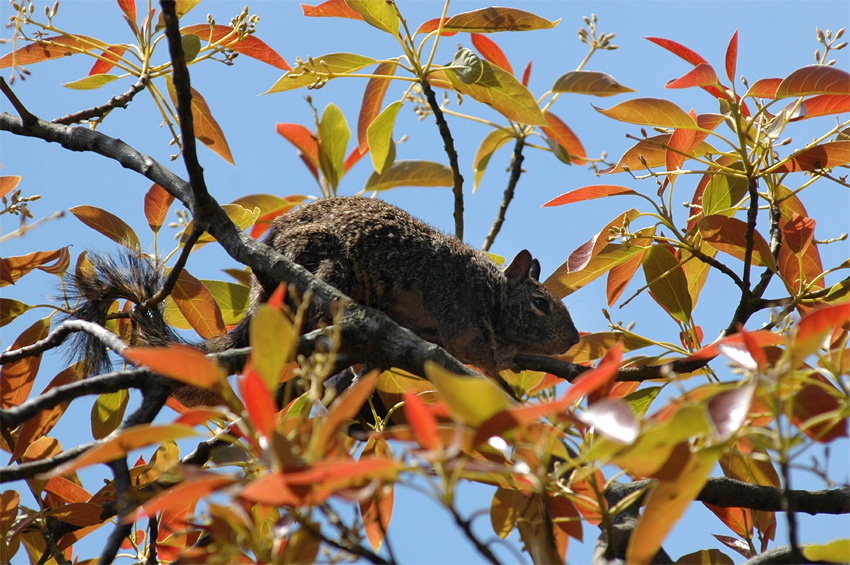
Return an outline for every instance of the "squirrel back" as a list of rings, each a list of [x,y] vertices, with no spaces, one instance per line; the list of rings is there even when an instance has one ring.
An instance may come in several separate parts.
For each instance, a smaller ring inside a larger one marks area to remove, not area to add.
[[[486,254],[442,233],[396,207],[379,200],[357,197],[324,198],[275,218],[263,241],[357,302],[382,311],[427,341],[440,345],[462,362],[474,365],[493,378],[503,369],[518,369],[512,359],[519,354],[561,354],[578,342],[578,333],[565,306],[538,281],[540,266],[525,249],[503,271]],[[102,257],[92,257],[94,269],[75,278],[76,287],[84,300],[73,316],[103,324],[109,304],[120,297],[139,304],[157,292],[161,277],[145,260],[128,258],[123,265]],[[228,334],[200,345],[209,352],[248,345],[248,327],[258,305],[268,299],[271,291],[253,277],[251,306],[242,321]],[[133,317],[138,344],[160,345],[178,340],[157,311]],[[91,368],[103,369],[108,363],[105,350],[83,336],[84,343],[77,348],[89,356]],[[327,322],[316,315],[305,320],[305,332]]]

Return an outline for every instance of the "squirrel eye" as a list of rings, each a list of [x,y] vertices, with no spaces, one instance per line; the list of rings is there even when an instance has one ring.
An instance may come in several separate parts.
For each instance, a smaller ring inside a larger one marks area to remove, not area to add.
[[[542,313],[546,315],[550,314],[550,305],[548,300],[543,297],[539,296],[532,297],[532,305],[538,310]]]

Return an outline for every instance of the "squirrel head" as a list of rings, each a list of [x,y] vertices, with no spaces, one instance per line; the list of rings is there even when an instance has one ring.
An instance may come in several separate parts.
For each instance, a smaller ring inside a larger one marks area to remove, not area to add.
[[[579,335],[564,304],[539,282],[540,264],[527,250],[522,250],[504,270],[505,280],[504,299],[501,307],[500,324],[501,328],[500,337],[515,344],[519,353],[526,354],[551,355],[563,353],[579,341]]]

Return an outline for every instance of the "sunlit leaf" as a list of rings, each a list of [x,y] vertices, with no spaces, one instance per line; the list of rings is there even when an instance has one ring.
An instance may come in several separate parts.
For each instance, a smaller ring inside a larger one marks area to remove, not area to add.
[[[181,35],[195,35],[209,43],[216,43],[223,47],[227,47],[239,53],[253,58],[285,71],[291,70],[290,65],[276,52],[267,44],[254,35],[243,35],[240,39],[233,28],[225,25],[217,24],[213,27],[208,24],[198,24],[181,28]],[[225,40],[227,36],[231,37]]]
[[[316,169],[319,165],[318,144],[315,135],[308,129],[302,125],[290,123],[276,123],[276,131],[296,147],[304,157],[305,156]]]
[[[344,391],[331,405],[320,429],[314,447],[316,449],[315,456],[324,457],[332,439],[339,432],[350,423],[374,391],[379,373],[374,371],[362,377]]]
[[[560,145],[566,152],[569,156],[569,160],[577,165],[584,165],[586,154],[585,149],[578,138],[569,127],[560,118],[548,111],[545,111],[544,115],[547,125],[540,128],[547,137]]]
[[[135,515],[128,516],[128,519],[137,518],[144,516],[152,517],[164,510],[186,505],[190,501],[196,501],[205,496],[219,490],[223,487],[233,483],[234,479],[225,475],[209,473],[205,473],[189,478],[170,489],[163,491],[143,504],[137,511]]]
[[[642,125],[690,129],[698,129],[697,123],[686,112],[671,102],[663,99],[645,98],[638,98],[623,102],[609,109],[594,108],[607,117],[620,121]]]
[[[120,218],[109,212],[93,206],[82,205],[70,208],[69,211],[86,225],[105,235],[112,240],[120,244],[137,253],[141,253],[141,245],[138,237],[133,229]]]
[[[0,197],[6,196],[10,192],[20,183],[21,177],[16,175],[11,175],[7,176],[0,176]]]
[[[837,563],[850,562],[850,539],[838,539],[825,544],[813,544],[802,547],[801,550],[805,558],[814,562],[819,562],[824,561]]]
[[[228,144],[221,128],[213,116],[204,98],[191,86],[191,112],[193,121],[195,138],[232,165],[235,164]],[[165,75],[167,88],[172,101],[176,106],[177,100],[176,92],[170,75]]]
[[[394,36],[398,34],[400,20],[399,19],[396,6],[392,3],[386,2],[375,2],[372,0],[345,0],[347,6],[362,16],[365,21],[371,25]]]
[[[425,33],[426,34],[434,32],[439,28],[441,18],[433,18],[422,23],[417,29],[414,34],[414,36]],[[447,31],[444,27],[440,35],[444,37],[452,36],[457,34],[457,31]],[[443,25],[448,18],[443,18]]]
[[[386,76],[386,79],[374,77],[369,79],[364,92],[359,115],[357,129],[359,149],[363,152],[369,149],[367,138],[367,131],[369,127],[380,113],[386,92],[391,82],[390,78],[394,75],[398,66],[395,62],[385,62],[378,65],[370,74],[380,76]]]
[[[195,331],[205,339],[224,335],[227,331],[220,309],[209,290],[203,283],[190,274],[185,269],[181,269],[171,296],[180,311]]]
[[[303,15],[309,17],[338,17],[359,20],[363,20],[363,16],[348,6],[344,0],[327,0],[315,6],[305,4],[301,4]]]
[[[174,200],[174,197],[158,184],[154,183],[146,193],[144,199],[144,213],[152,232],[157,233],[165,221],[170,206]]]
[[[574,380],[570,389],[563,398],[564,403],[571,403],[607,385],[615,379],[618,372],[623,350],[622,343],[617,342],[605,356],[596,368],[582,374],[578,379]]]
[[[153,426],[148,423],[123,429],[103,443],[87,451],[79,457],[55,468],[49,473],[50,477],[63,475],[94,464],[109,462],[124,456],[130,451],[170,440],[174,440],[197,435],[191,427],[183,425],[173,425]]]
[[[243,230],[254,224],[257,220],[259,216],[259,208],[249,209],[237,204],[230,203],[222,205],[222,208],[230,219],[238,229]],[[195,250],[204,245],[216,241],[214,237],[206,231],[198,239],[193,249]],[[181,236],[180,241],[181,246],[185,245],[194,227],[194,220],[190,220],[189,224],[184,229]]]
[[[367,500],[361,500],[360,505],[361,516],[365,530],[371,546],[375,552],[379,552],[389,526],[392,514],[394,499],[394,486],[391,482],[377,488],[372,496]],[[392,458],[392,453],[385,439],[380,438],[369,440],[361,455],[361,459],[376,456],[383,458]]]
[[[614,185],[590,185],[570,191],[543,204],[543,207],[557,206],[616,195],[634,195],[638,193],[631,189],[622,186]]]
[[[293,359],[295,342],[297,335],[291,321],[282,313],[267,305],[261,305],[253,315],[249,332],[252,349],[250,363],[253,368],[262,378],[268,390],[275,390],[279,382],[281,373],[285,365]]]
[[[410,426],[417,441],[422,448],[433,451],[439,449],[440,443],[436,428],[437,423],[435,418],[418,395],[412,392],[408,391],[404,393],[404,408],[405,420]]]
[[[624,262],[614,266],[610,269],[606,282],[606,296],[608,307],[612,306],[619,298],[626,287],[642,264],[647,251],[645,249]]]
[[[224,377],[224,372],[218,364],[196,348],[179,344],[163,347],[126,348],[121,356],[135,365],[146,367],[152,371],[180,382],[202,388],[209,389],[219,385]]]
[[[694,87],[719,86],[719,81],[716,72],[712,66],[706,63],[701,63],[681,77],[670,81],[665,86],[665,88],[676,89]]]
[[[841,95],[822,95],[809,98],[803,101],[804,114],[798,119],[805,119],[827,115],[845,113],[850,112],[850,94],[843,94]]]
[[[704,217],[697,224],[702,238],[708,245],[744,261],[747,242],[747,223],[734,218],[716,214]],[[776,265],[768,244],[758,231],[752,231],[753,243],[752,264],[766,267],[776,272]]]
[[[400,160],[395,162],[381,173],[372,172],[363,189],[369,191],[377,191],[386,190],[400,186],[417,186],[430,187],[441,186],[445,187],[453,186],[453,176],[450,168],[440,163],[426,161]]]
[[[473,45],[484,58],[490,62],[500,67],[510,73],[515,74],[507,58],[504,53],[495,42],[490,39],[485,35],[471,32],[470,37]]]
[[[26,255],[0,258],[0,288],[12,284],[35,268],[51,274],[61,274],[67,269],[70,259],[70,255],[67,246],[56,250],[34,252]]]
[[[271,438],[275,423],[275,416],[277,412],[276,406],[267,382],[251,367],[247,367],[238,381],[239,392],[249,418],[254,427],[266,438]]]
[[[344,163],[347,146],[350,136],[350,131],[344,115],[337,105],[330,103],[325,107],[318,125],[317,131],[320,168],[331,185],[335,189],[344,174]]]
[[[821,308],[802,318],[797,325],[792,349],[794,360],[793,365],[797,367],[801,361],[821,347],[824,338],[834,329],[850,322],[850,302]]]
[[[745,96],[752,97],[772,99],[776,98],[777,92],[782,80],[778,78],[766,78],[757,81],[750,86]]]
[[[704,486],[719,454],[719,449],[703,451],[693,454],[687,466],[674,481],[660,481],[651,488],[646,499],[644,511],[633,534],[630,538],[626,554],[626,559],[628,563],[649,564],[669,532],[679,520],[687,508]]]
[[[81,79],[63,84],[66,88],[78,90],[90,90],[99,88],[119,78],[118,76],[109,74],[97,74],[87,76]]]
[[[518,517],[518,513],[516,505],[516,499],[517,491],[500,487],[496,491],[493,497],[490,508],[490,517],[494,532],[502,539],[506,539],[514,529]]]
[[[702,216],[708,216],[718,214],[731,216],[737,206],[747,193],[749,184],[743,173],[743,164],[739,161],[729,165],[731,168],[741,170],[741,176],[735,176],[724,174],[709,174],[709,179],[703,191],[701,202],[702,206]]]
[[[593,428],[595,432],[614,442],[626,445],[634,443],[638,436],[640,426],[630,408],[623,401],[605,399],[593,404],[579,414],[578,418],[587,425]]]
[[[580,70],[567,72],[556,80],[551,89],[554,92],[562,92],[592,95],[602,97],[610,96],[622,93],[635,92],[634,90],[620,84],[609,74],[596,71],[588,71]]]
[[[356,71],[373,64],[377,61],[369,57],[350,53],[333,53],[309,59],[298,65],[275,82],[265,94],[292,90],[307,86],[347,73]]]
[[[444,25],[446,30],[485,33],[504,31],[521,31],[554,28],[561,20],[550,21],[531,13],[519,9],[499,7],[489,7],[455,15],[448,19]]]
[[[786,172],[807,171],[830,168],[850,163],[850,141],[846,140],[828,142],[805,149],[795,154],[774,170],[778,172]]]
[[[480,145],[473,161],[474,180],[473,191],[477,190],[487,166],[493,154],[506,143],[513,138],[509,133],[501,129],[493,129],[484,139]]]
[[[0,297],[0,327],[4,326],[10,323],[19,316],[32,308],[32,306],[16,300],[8,298]]]
[[[779,99],[783,98],[823,94],[831,94],[846,95],[850,89],[850,73],[836,66],[820,65],[809,65],[796,70],[786,77],[778,86],[775,97]]]
[[[734,83],[737,63],[738,45],[738,30],[736,29],[727,47],[725,58],[725,65],[727,76],[730,81]]]
[[[488,105],[507,118],[522,124],[533,125],[546,125],[545,119],[537,104],[535,96],[511,74],[497,66],[481,59],[482,69],[482,76],[473,84],[465,84],[452,69],[445,69],[444,73],[454,89],[478,101]]]
[[[644,259],[643,266],[645,277],[655,300],[676,319],[685,324],[689,321],[692,310],[692,304],[688,290],[687,279],[679,261],[665,246],[653,245],[649,250]]]
[[[845,395],[821,375],[814,372],[807,380],[806,384],[793,395],[793,409],[790,419],[801,431],[816,442],[828,443],[842,437],[848,437],[848,418],[842,414],[842,400]],[[848,312],[846,318],[850,318],[850,304],[844,304],[845,308]]]
[[[642,139],[623,154],[616,165],[600,171],[603,175],[623,172],[628,169],[635,171],[649,168],[666,167],[668,159],[669,147],[673,134],[661,134]],[[718,152],[711,145],[703,141],[697,145],[690,148],[689,154],[697,156]]]
[[[511,403],[509,398],[503,390],[491,380],[486,378],[455,375],[430,361],[425,364],[426,374],[450,409],[454,416],[465,423],[474,426],[480,424],[498,412],[510,407]]]
[[[646,39],[664,48],[685,60],[695,66],[703,63],[707,63],[707,60],[694,51],[674,41],[668,39],[653,37],[646,37]]]
[[[378,174],[382,173],[385,167],[392,164],[389,158],[392,154],[391,147],[394,143],[392,135],[396,117],[402,105],[402,101],[396,101],[387,106],[372,122],[367,129],[367,133],[368,145],[375,170]]]
[[[106,437],[120,426],[123,420],[129,399],[129,392],[126,388],[112,393],[103,393],[98,396],[92,408],[91,415],[91,427],[93,439],[102,439]]]
[[[32,64],[47,60],[76,54],[91,49],[106,49],[107,45],[96,39],[85,36],[77,35],[73,36],[57,36],[45,38],[20,48],[7,54],[0,58],[0,69],[9,67],[13,65],[19,66]]]

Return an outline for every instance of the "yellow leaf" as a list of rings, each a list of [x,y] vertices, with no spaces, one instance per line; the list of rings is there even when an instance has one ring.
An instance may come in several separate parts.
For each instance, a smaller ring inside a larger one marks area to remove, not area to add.
[[[433,383],[448,406],[453,416],[465,423],[474,426],[481,424],[495,414],[510,407],[512,403],[506,393],[493,381],[484,377],[465,376],[457,375],[432,362],[426,362],[425,371],[429,381]]]
[[[850,539],[838,539],[826,544],[809,545],[802,548],[803,555],[809,560],[814,561],[824,561],[840,563],[846,563],[850,562]]]

